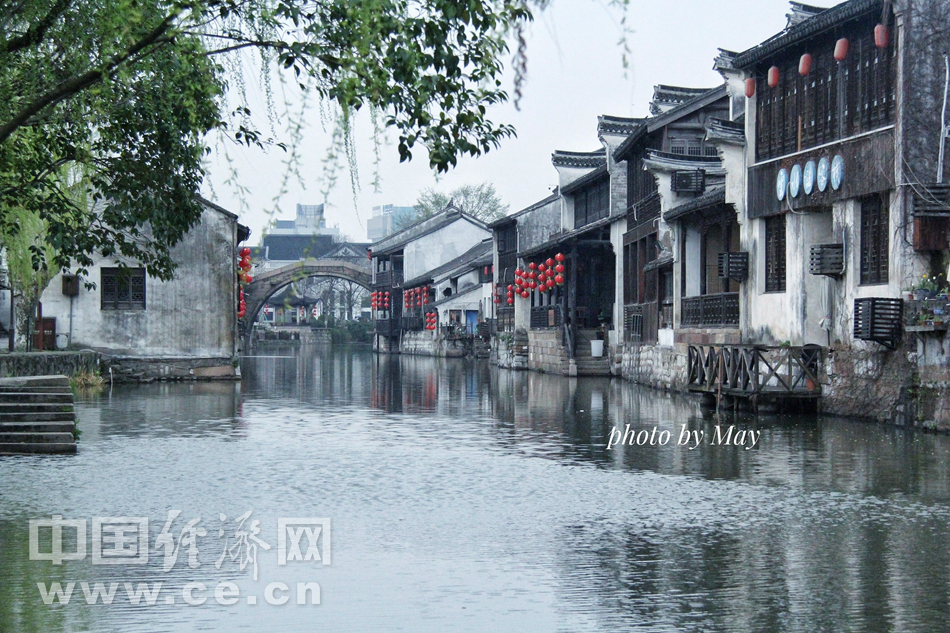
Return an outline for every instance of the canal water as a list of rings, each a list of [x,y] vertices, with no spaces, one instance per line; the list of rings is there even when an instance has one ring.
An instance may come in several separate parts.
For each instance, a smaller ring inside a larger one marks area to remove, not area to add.
[[[642,389],[623,381],[498,370],[481,361],[373,355],[367,351],[271,347],[243,361],[243,383],[125,385],[83,397],[78,409],[81,444],[76,457],[0,457],[0,631],[434,631],[849,631],[947,631],[950,612],[950,438],[837,419],[704,416],[695,399]],[[754,447],[710,445],[719,429],[760,433]],[[654,438],[654,445],[606,446],[631,426],[628,438]],[[696,448],[676,444],[684,428],[705,434]],[[104,594],[115,588],[110,605],[95,593],[98,582]],[[36,521],[32,554],[30,520]]]

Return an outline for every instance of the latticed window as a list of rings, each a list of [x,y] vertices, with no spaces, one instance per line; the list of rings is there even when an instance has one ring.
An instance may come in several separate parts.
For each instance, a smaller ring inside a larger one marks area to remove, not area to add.
[[[101,305],[101,310],[146,310],[146,277],[144,268],[102,268],[100,289]]]
[[[574,227],[579,228],[609,215],[609,181],[604,179],[574,194],[574,212],[575,220]]]
[[[786,288],[786,216],[784,214],[765,218],[765,249],[766,269],[765,292],[785,292]]]
[[[883,204],[880,196],[872,196],[861,200],[860,270],[860,284],[883,284],[888,282],[888,251],[889,247],[887,206]]]

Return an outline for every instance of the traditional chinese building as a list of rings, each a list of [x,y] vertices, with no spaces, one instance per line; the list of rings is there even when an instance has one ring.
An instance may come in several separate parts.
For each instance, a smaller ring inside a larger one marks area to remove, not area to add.
[[[44,319],[55,319],[54,327],[61,346],[76,349],[91,349],[101,353],[117,379],[165,379],[234,377],[239,343],[237,310],[239,305],[236,260],[239,244],[248,238],[249,230],[238,222],[237,216],[206,200],[202,200],[204,209],[200,220],[170,252],[177,265],[174,279],[165,282],[149,276],[144,269],[115,258],[99,257],[89,269],[88,280],[96,285],[90,289],[75,276],[60,274],[53,278],[41,298]]]
[[[376,328],[375,347],[376,351],[397,353],[401,351],[435,354],[438,329],[427,328],[437,313],[434,304],[466,289],[467,280],[463,273],[466,266],[475,271],[475,263],[489,251],[489,246],[482,243],[492,236],[485,223],[451,206],[373,244],[368,250],[374,275],[372,301]],[[440,283],[439,296],[435,285],[437,279]]]

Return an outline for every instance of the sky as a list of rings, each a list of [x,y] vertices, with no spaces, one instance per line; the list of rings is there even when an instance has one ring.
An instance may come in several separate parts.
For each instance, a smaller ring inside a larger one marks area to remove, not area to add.
[[[366,241],[366,224],[374,205],[412,205],[426,187],[447,191],[464,184],[493,183],[510,212],[516,212],[547,196],[558,180],[550,159],[554,150],[591,151],[601,147],[595,135],[598,114],[634,117],[646,116],[654,85],[661,84],[704,88],[722,84],[722,77],[711,68],[719,48],[742,52],[785,28],[788,0],[631,0],[626,18],[634,31],[629,35],[629,67],[624,70],[619,25],[621,14],[604,0],[553,0],[528,29],[528,77],[519,111],[511,103],[489,110],[492,120],[514,125],[519,136],[503,141],[501,147],[477,158],[464,157],[451,172],[437,176],[429,167],[424,151],[416,151],[410,163],[400,163],[393,135],[384,135],[378,154],[379,188],[373,187],[378,152],[374,151],[372,122],[365,113],[358,114],[354,129],[356,172],[341,160],[336,182],[326,199],[325,161],[332,139],[317,104],[309,104],[297,146],[300,163],[296,174],[287,179],[286,154],[278,149],[239,148],[228,143],[226,160],[219,141],[209,159],[203,195],[239,215],[240,221],[252,229],[250,244],[258,244],[264,228],[273,218],[293,219],[296,205],[326,203],[325,220],[353,241]],[[249,68],[247,96],[253,112],[266,111],[261,90],[252,81],[260,72]],[[298,88],[272,82],[282,109],[285,95],[292,109],[302,103]],[[288,118],[278,111],[273,134],[281,141],[292,143],[292,133],[279,127]],[[257,122],[263,132],[271,133],[271,125],[264,116]],[[360,183],[354,201],[351,172]],[[835,2],[813,0],[810,4],[833,6]],[[505,88],[513,92],[510,77]]]

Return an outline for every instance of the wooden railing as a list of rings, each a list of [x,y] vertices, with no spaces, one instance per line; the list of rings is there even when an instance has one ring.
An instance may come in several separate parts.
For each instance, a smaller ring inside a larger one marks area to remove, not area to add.
[[[682,312],[681,327],[739,327],[739,293],[721,293],[723,294],[705,295],[694,297],[687,297],[682,299]]]
[[[730,345],[724,346],[690,345],[688,349],[688,385],[693,390],[736,395],[770,394],[775,395],[820,395],[821,389],[819,379],[822,373],[823,361],[822,347],[816,345],[800,347],[784,346],[774,347]]]

